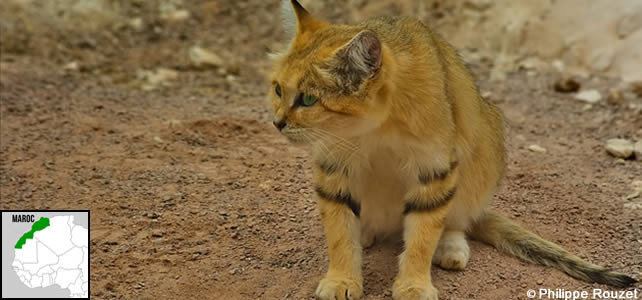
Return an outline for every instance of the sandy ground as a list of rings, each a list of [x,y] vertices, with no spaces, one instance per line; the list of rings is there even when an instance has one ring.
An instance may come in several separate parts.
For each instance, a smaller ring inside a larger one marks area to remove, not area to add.
[[[219,5],[212,16],[197,14],[185,24],[164,25],[152,22],[151,32],[116,31],[93,37],[70,37],[57,41],[59,48],[41,48],[55,41],[30,39],[23,51],[3,51],[0,61],[0,192],[2,209],[91,209],[91,294],[94,299],[171,299],[175,298],[246,299],[309,299],[327,266],[324,239],[311,187],[310,156],[302,149],[289,145],[270,124],[270,112],[265,102],[266,48],[273,43],[278,32],[264,26],[278,18],[264,11],[277,11],[277,5],[252,1]],[[506,81],[491,83],[487,80],[491,65],[472,62],[483,92],[505,112],[509,158],[507,178],[490,205],[522,224],[588,260],[640,278],[642,271],[642,211],[626,204],[641,199],[624,199],[634,191],[631,182],[642,179],[642,165],[639,161],[614,159],[602,147],[609,138],[642,139],[641,112],[626,103],[602,102],[589,107],[569,94],[556,93],[552,87],[559,75],[512,72]],[[471,262],[464,272],[452,272],[434,268],[433,277],[442,299],[526,299],[526,290],[543,288],[581,290],[606,287],[576,281],[556,270],[524,263],[473,241]],[[389,299],[401,244],[385,242],[364,252],[365,299]],[[219,51],[226,68],[198,70],[191,68],[185,50],[197,43]],[[177,77],[152,90],[145,90],[136,70],[153,70],[158,67],[173,69]],[[580,81],[582,88],[594,88],[606,95],[619,81],[598,78]],[[527,150],[532,143],[548,149],[545,154]],[[120,41],[118,47],[111,45],[110,34]],[[63,67],[76,60],[80,68]]]

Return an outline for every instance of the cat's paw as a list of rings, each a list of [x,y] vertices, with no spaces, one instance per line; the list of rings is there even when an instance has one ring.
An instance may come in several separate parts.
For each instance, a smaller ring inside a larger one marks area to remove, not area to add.
[[[470,249],[463,235],[449,234],[446,232],[440,241],[432,259],[433,263],[447,270],[463,270],[466,266],[470,257]]]
[[[449,270],[463,270],[466,266],[470,256],[469,252],[462,249],[453,249],[445,251],[437,251],[433,257],[433,263],[438,265],[443,268]]]
[[[315,293],[318,300],[354,300],[362,298],[362,284],[360,280],[348,279],[350,278],[333,276],[331,277],[326,277],[320,281]]]
[[[396,281],[393,286],[392,297],[396,300],[438,300],[438,291],[432,284],[428,283],[429,284],[420,285],[409,283],[405,283],[401,281]]]

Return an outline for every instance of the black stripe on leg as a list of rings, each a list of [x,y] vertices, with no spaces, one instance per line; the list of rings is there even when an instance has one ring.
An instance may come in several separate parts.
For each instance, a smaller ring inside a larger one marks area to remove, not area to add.
[[[403,210],[404,215],[413,212],[430,211],[444,206],[451,200],[455,193],[456,189],[457,188],[453,188],[444,194],[434,198],[430,199],[411,199],[405,203],[404,212]]]
[[[351,209],[355,216],[360,217],[360,204],[353,199],[350,193],[329,193],[319,187],[316,187],[315,190],[319,197],[332,201],[343,204],[347,205]]]
[[[450,168],[447,170],[420,170],[418,177],[419,180],[421,184],[427,184],[432,181],[442,180],[446,179],[451,172],[453,170],[457,167],[458,163],[457,161],[454,161],[450,163]]]

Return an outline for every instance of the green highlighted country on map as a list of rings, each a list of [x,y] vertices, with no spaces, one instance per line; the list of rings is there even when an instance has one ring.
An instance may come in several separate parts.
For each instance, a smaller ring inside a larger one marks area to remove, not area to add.
[[[35,232],[39,231],[44,229],[50,225],[50,221],[49,218],[42,217],[32,225],[32,229],[28,232],[23,235],[18,241],[15,246],[16,249],[21,249],[24,244],[26,243],[27,239],[32,239]]]

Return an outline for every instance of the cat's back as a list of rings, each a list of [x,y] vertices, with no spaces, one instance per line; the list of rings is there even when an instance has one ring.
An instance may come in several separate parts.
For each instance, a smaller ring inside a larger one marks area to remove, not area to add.
[[[360,24],[364,29],[371,30],[377,34],[384,44],[393,50],[397,55],[409,52],[420,51],[430,51],[430,48],[439,47],[437,36],[432,30],[419,20],[411,17],[397,16],[383,16],[373,18],[365,21]]]

